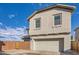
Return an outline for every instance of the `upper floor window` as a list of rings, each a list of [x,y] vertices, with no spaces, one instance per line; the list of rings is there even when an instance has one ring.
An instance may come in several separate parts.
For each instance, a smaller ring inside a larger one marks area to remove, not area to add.
[[[36,18],[35,21],[35,26],[36,28],[40,28],[40,19],[42,18]]]
[[[62,23],[62,14],[55,14],[54,17],[54,25],[61,25]]]

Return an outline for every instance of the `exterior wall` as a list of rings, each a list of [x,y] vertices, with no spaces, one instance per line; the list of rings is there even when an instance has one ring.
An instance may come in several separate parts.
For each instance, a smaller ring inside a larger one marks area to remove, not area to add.
[[[28,26],[30,27],[29,30],[29,34],[31,37],[32,41],[31,39],[31,49],[34,50],[35,50],[35,39],[48,39],[51,40],[49,39],[59,38],[63,38],[64,40],[65,41],[61,43],[64,43],[64,51],[66,51],[70,49],[71,47],[71,34],[70,36],[71,28],[71,13],[63,10],[54,9],[50,9],[52,10],[49,10],[39,13],[32,17],[29,21],[30,25]],[[57,25],[54,25],[54,16],[52,15],[56,14],[60,14],[58,13],[62,13],[62,24],[60,25],[55,26]],[[35,26],[35,20],[36,18],[40,18],[41,16],[41,25],[40,29],[36,29]],[[54,34],[56,35],[50,35],[42,36],[44,35],[40,36],[40,34]],[[39,35],[37,36],[31,36],[32,35]],[[64,33],[62,34],[57,34],[58,33]],[[46,40],[45,42],[47,42]]]
[[[31,43],[31,49],[34,50],[35,50],[35,39],[49,39],[50,40],[56,38],[64,38],[64,42],[61,43],[64,43],[64,51],[66,51],[70,49],[71,49],[71,35],[70,34],[66,34],[64,35],[56,35],[44,36],[32,37],[30,38],[32,38]],[[46,42],[47,42],[47,41],[46,40]]]
[[[29,35],[34,35],[42,34],[46,34],[50,33],[48,34],[53,33],[60,33],[67,32],[71,32],[71,13],[70,12],[66,12],[66,11],[51,9],[53,10],[50,10],[43,12],[37,14],[29,20],[30,22],[29,28],[30,26],[29,31]],[[62,13],[62,25],[58,26],[55,26],[54,23],[54,16],[52,15],[57,14],[59,13]],[[36,29],[35,26],[35,20],[33,19],[41,17],[41,28],[40,29]]]

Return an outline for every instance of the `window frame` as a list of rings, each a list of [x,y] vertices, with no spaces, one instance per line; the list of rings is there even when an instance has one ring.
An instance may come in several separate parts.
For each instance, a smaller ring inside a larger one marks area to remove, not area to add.
[[[41,17],[37,18],[35,18],[35,26],[36,29],[40,29],[41,25]],[[36,21],[39,20],[40,20],[39,26],[37,26],[37,22]]]
[[[54,16],[54,26],[58,26],[62,25],[62,13],[60,13],[52,15]],[[60,23],[58,24],[55,23],[55,16],[59,16],[58,15],[60,16]]]

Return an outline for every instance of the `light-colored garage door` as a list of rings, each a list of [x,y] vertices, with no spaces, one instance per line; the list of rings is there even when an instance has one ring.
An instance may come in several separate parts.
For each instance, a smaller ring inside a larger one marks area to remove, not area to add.
[[[63,51],[64,46],[64,42],[63,39],[36,39],[35,42],[35,50],[44,51],[57,51],[55,52]]]

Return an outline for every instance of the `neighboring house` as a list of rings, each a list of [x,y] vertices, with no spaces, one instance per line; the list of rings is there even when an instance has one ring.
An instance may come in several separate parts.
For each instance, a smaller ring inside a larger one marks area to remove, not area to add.
[[[75,41],[79,41],[79,28],[78,26],[75,30]]]
[[[21,37],[22,39],[22,40],[26,41],[30,41],[29,30],[29,28],[26,28],[27,33],[28,34]]]
[[[43,51],[49,51],[60,52],[69,50],[71,47],[71,33],[70,35],[71,29],[71,15],[73,11],[75,8],[74,6],[71,6],[58,4],[56,5],[54,5],[49,7],[35,12],[28,18],[30,26],[29,24],[29,33],[31,40],[31,48],[32,50]]]
[[[28,35],[24,35],[26,36],[22,36],[22,40],[25,41],[30,41],[30,36]]]

